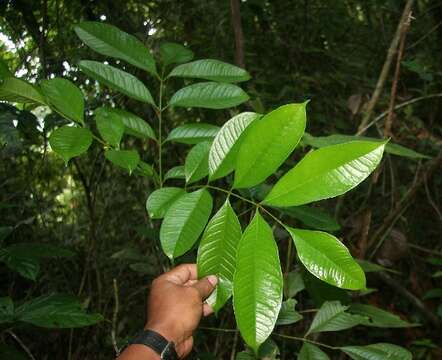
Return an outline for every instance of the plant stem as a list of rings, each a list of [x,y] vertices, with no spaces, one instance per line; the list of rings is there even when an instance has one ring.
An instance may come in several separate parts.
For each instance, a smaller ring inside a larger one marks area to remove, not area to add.
[[[162,113],[164,109],[162,107],[163,88],[164,82],[164,70],[163,68],[162,73],[160,80],[159,99],[159,107],[157,111],[158,121],[159,119],[158,140],[158,158],[159,178],[160,186],[161,188],[163,184],[162,165]]]

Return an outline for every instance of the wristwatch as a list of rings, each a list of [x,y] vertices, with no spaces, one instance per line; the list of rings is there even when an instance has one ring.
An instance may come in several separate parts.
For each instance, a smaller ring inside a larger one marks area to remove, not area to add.
[[[168,340],[158,333],[152,330],[144,330],[139,333],[130,341],[127,346],[134,344],[139,344],[147,346],[153,350],[159,355],[162,360],[178,360],[178,356],[176,352],[174,342]]]

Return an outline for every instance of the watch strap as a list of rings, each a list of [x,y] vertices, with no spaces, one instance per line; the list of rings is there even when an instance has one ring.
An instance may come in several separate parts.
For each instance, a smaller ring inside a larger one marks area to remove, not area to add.
[[[161,359],[168,360],[178,360],[178,356],[176,352],[174,343],[170,342],[166,339],[160,334],[152,330],[143,330],[134,337],[135,338],[128,343],[131,344],[139,344],[144,345],[150,348],[160,355]]]

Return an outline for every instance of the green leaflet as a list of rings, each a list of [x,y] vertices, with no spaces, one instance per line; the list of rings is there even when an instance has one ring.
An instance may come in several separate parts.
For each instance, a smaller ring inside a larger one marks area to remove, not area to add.
[[[222,109],[236,106],[248,100],[249,96],[239,87],[233,84],[210,82],[203,82],[187,86],[179,90],[174,94],[169,102],[169,106],[190,107],[196,107],[212,109]]]
[[[148,49],[135,37],[122,31],[116,27],[111,25],[99,22],[91,22],[87,21],[79,24],[74,28],[77,35],[84,43],[92,49],[100,54],[123,60],[141,69],[145,70],[154,75],[157,74],[155,63],[153,58]]]
[[[97,128],[102,138],[109,144],[115,147],[119,147],[123,134],[124,134],[125,126],[121,118],[117,116],[113,116],[109,113],[104,111],[95,111],[95,119]]]
[[[306,103],[300,104],[291,104],[282,106],[266,115],[257,121],[251,126],[241,144],[237,158],[234,185],[235,188],[246,188],[254,186],[262,182],[269,176],[274,173],[296,147],[304,132],[306,121],[306,113],[305,111]]]
[[[14,75],[9,68],[7,64],[4,60],[0,58],[0,80],[3,80],[10,77],[13,77]]]
[[[385,343],[379,343],[363,346],[347,346],[339,348],[345,353],[355,360],[412,360],[412,354],[407,350],[403,348],[396,345]]]
[[[286,298],[292,298],[299,292],[305,289],[305,286],[304,281],[300,272],[298,271],[292,271],[287,274],[287,275],[284,280],[284,294]]]
[[[165,67],[174,63],[184,63],[192,60],[194,56],[193,52],[189,49],[180,44],[169,42],[160,44],[160,51],[161,59]]]
[[[185,194],[178,198],[170,207],[166,213],[160,229],[160,239],[163,251],[171,259],[182,255],[191,249],[204,229],[205,226],[212,210],[212,198],[206,189],[201,189],[194,192]]]
[[[217,60],[209,59],[201,59],[203,60],[198,60],[188,63],[180,65],[174,68],[168,76],[171,77],[194,78],[220,82],[233,83],[241,82],[249,80],[251,78],[247,71],[234,65]]]
[[[188,184],[199,180],[203,178],[208,175],[208,159],[211,142],[205,141],[196,145],[191,149],[186,158],[185,162],[184,169],[186,180]]]
[[[164,217],[167,211],[174,202],[181,196],[185,194],[185,192],[182,188],[172,187],[163,187],[151,193],[148,198],[146,202],[146,208],[150,217],[153,219],[160,219]]]
[[[420,324],[413,324],[403,320],[398,316],[389,312],[376,307],[370,305],[360,304],[352,304],[349,309],[349,312],[367,317],[367,319],[361,323],[366,326],[369,326],[385,328],[401,328],[417,326]]]
[[[40,92],[35,86],[20,79],[12,77],[9,77],[4,79],[0,86],[0,100],[11,102],[24,103],[34,103],[46,105],[46,102],[43,96]]]
[[[87,60],[83,60],[79,62],[79,68],[87,75],[93,78],[99,82],[128,96],[134,99],[151,104],[156,106],[151,94],[147,87],[142,82],[132,75],[124,71],[109,65],[104,64],[100,62]]]
[[[141,118],[134,114],[124,110],[115,108],[105,107],[101,107],[95,110],[95,114],[112,119],[119,118],[124,125],[124,132],[130,135],[135,136],[142,139],[147,138],[155,140],[157,139],[153,130],[149,124]]]
[[[311,134],[305,133],[303,139],[304,143],[313,147],[319,148],[327,146],[339,144],[354,141],[366,141],[384,143],[385,141],[384,139],[380,139],[362,136],[347,135],[341,134],[334,134],[329,136],[317,137],[312,136]],[[385,146],[385,152],[395,155],[405,157],[417,159],[424,158],[430,158],[429,156],[419,153],[413,150],[400,145],[389,142]]]
[[[278,251],[271,229],[259,213],[258,211],[244,232],[238,246],[236,269],[234,276],[233,301],[237,325],[245,342],[257,353],[260,346],[272,332],[276,322],[282,302],[283,282]]]
[[[209,222],[204,233],[199,246],[197,260],[199,278],[211,275],[216,275],[219,281],[215,291],[213,308],[217,313],[230,297],[232,293],[234,272],[235,270],[237,246],[241,237],[241,227],[238,219],[228,200],[224,204],[212,218]]]
[[[45,80],[41,82],[41,88],[50,105],[63,116],[80,124],[84,124],[84,101],[83,94],[80,89],[69,80],[61,78],[55,78],[50,80]]]
[[[314,207],[302,206],[297,206],[295,207],[281,208],[279,209],[282,213],[299,220],[305,225],[317,229],[327,231],[336,231],[340,229],[340,225],[338,223],[333,217],[323,210],[319,208]]]
[[[304,342],[302,346],[301,350],[298,356],[297,360],[329,360],[329,356],[325,353],[318,347],[317,346],[307,342]]]
[[[87,151],[91,144],[93,139],[92,134],[89,129],[67,126],[63,126],[53,131],[50,136],[49,141],[51,147],[53,151],[62,157],[66,163],[72,158],[78,156]]]
[[[14,305],[12,299],[9,297],[0,297],[0,324],[3,323],[11,322],[13,321],[14,313]]]
[[[87,326],[95,324],[104,318],[98,313],[90,314],[86,313],[81,304],[75,297],[68,295],[62,295],[54,294],[52,295],[46,295],[35,298],[25,303],[16,309],[15,315],[18,321],[32,324],[36,326],[47,328],[75,328]]]
[[[277,325],[287,325],[292,324],[297,322],[303,318],[303,316],[296,311],[295,308],[297,301],[294,299],[289,299],[285,301],[282,304],[278,317],[276,324]]]
[[[138,152],[134,150],[111,150],[106,150],[105,155],[106,159],[107,159],[115,165],[120,167],[126,170],[131,173],[135,170],[140,160]]]
[[[242,135],[251,123],[261,117],[261,115],[251,112],[243,112],[233,117],[224,124],[215,137],[209,153],[209,169],[210,181],[227,175],[234,170],[237,154],[241,144]]]
[[[338,331],[347,329],[358,325],[362,323],[366,318],[362,316],[358,315],[353,315],[345,312],[349,307],[341,305],[339,301],[332,301],[330,302],[324,302],[324,303],[316,314],[308,331],[306,335],[313,333],[319,332],[334,331]]]
[[[204,123],[189,123],[177,127],[171,131],[165,141],[172,141],[180,143],[189,144],[196,144],[203,141],[212,140],[216,135],[220,129],[218,126]]]
[[[264,203],[273,206],[279,206],[284,207],[301,205],[320,200],[334,197],[343,194],[352,189],[368,177],[381,161],[385,143],[357,141],[325,147],[309,153],[292,169],[283,176],[275,185],[268,196],[264,199]]]
[[[176,166],[168,170],[164,177],[164,181],[165,181],[169,179],[185,179],[184,168],[184,166]]]
[[[364,272],[358,264],[352,257],[347,248],[335,237],[325,232],[295,229],[287,227],[287,230],[293,238],[299,258],[309,272],[318,278],[330,284],[344,289],[355,290],[365,289],[366,281]]]

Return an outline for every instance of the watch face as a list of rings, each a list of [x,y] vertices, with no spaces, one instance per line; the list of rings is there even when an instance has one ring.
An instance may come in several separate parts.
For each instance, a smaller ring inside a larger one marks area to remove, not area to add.
[[[166,360],[178,360],[178,357],[175,349],[175,345],[173,342],[169,342],[165,348],[163,350],[161,354],[161,359]]]

